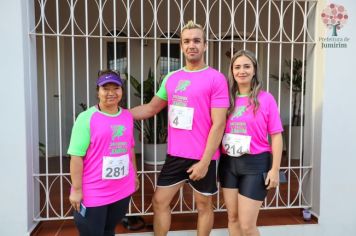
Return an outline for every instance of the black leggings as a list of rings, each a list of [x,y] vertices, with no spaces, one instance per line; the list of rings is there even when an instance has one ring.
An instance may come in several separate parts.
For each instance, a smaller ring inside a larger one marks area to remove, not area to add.
[[[125,216],[129,203],[131,195],[128,197],[113,203],[107,205],[96,207],[87,207],[85,217],[81,215],[76,211],[74,211],[74,220],[77,227],[81,236],[115,236],[115,227],[118,222]]]

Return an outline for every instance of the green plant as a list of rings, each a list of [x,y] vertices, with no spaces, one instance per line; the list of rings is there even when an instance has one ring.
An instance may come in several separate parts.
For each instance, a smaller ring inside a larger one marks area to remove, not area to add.
[[[45,144],[44,144],[40,142],[39,143],[39,151],[40,157],[45,157],[46,155],[46,148]]]
[[[75,115],[76,119],[80,113],[87,110],[88,107],[87,104],[82,102],[83,103],[79,103],[79,107],[80,106],[82,110],[81,111],[77,111]]]
[[[155,116],[157,116],[156,135],[156,144],[166,143],[167,137],[167,124],[168,120],[167,115],[167,107],[160,112]],[[154,135],[155,131],[154,122],[154,117],[141,121],[135,121],[135,127],[140,133],[142,130],[142,122],[143,124],[143,135],[145,143],[154,143]],[[147,79],[143,81],[143,103],[145,104],[151,101],[151,100],[155,94],[154,86],[155,84],[155,77],[153,73],[150,68],[148,74]],[[130,75],[130,79],[131,85],[135,90],[135,96],[141,99],[141,83],[137,79]],[[157,89],[160,86],[161,78],[156,81]],[[125,74],[126,78],[128,78],[127,72]]]
[[[86,103],[80,103],[79,106],[83,109],[81,110],[86,111],[87,109],[88,108]]]
[[[302,118],[301,115],[301,98],[305,93],[305,60],[303,69],[303,61],[294,57],[293,62],[293,67],[292,72],[293,74],[292,79],[290,73],[292,66],[292,60],[285,60],[285,68],[286,72],[283,72],[280,78],[281,82],[285,83],[286,87],[290,89],[292,83],[292,102],[293,106],[292,111],[292,126],[300,126]],[[272,78],[279,80],[279,76],[275,75],[271,75]],[[304,77],[304,82],[303,80]],[[302,93],[303,90],[303,95]]]

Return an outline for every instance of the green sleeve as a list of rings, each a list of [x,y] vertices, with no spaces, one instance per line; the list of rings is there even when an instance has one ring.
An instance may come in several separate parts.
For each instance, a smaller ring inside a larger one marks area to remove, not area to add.
[[[76,120],[72,129],[71,137],[69,146],[67,154],[74,156],[85,156],[90,143],[90,120],[93,114],[96,110],[95,106],[91,108],[84,112],[80,113]]]
[[[162,99],[166,101],[168,100],[168,98],[167,91],[165,86],[168,79],[173,72],[171,72],[167,74],[164,78],[159,89],[156,94],[156,96],[157,96]]]

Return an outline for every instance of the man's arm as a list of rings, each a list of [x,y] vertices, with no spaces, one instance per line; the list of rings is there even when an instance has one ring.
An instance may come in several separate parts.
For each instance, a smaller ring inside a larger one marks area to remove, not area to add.
[[[159,112],[165,107],[167,106],[167,101],[166,101],[162,99],[157,96],[154,96],[149,103],[134,107],[135,108],[130,109],[130,111],[133,116],[135,120],[141,120],[149,118],[155,115]]]
[[[191,173],[189,177],[193,180],[198,180],[204,177],[207,173],[210,162],[218,147],[220,146],[225,127],[226,123],[227,108],[212,108],[211,110],[212,126],[209,132],[206,147],[204,151],[203,155],[200,161],[189,168],[188,173]]]

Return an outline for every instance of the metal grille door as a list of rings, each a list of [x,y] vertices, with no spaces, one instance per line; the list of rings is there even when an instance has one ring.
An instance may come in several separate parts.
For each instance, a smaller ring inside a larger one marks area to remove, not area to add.
[[[229,63],[232,53],[242,48],[251,50],[257,55],[265,85],[265,89],[273,94],[277,100],[285,129],[284,137],[285,145],[281,169],[287,174],[288,183],[270,192],[264,203],[263,209],[311,207],[312,169],[312,157],[303,152],[305,140],[304,125],[308,120],[305,113],[306,95],[312,79],[309,64],[313,56],[315,41],[314,29],[317,0],[283,0],[279,1],[265,0],[104,0],[34,0],[35,27],[30,30],[30,37],[36,38],[37,66],[38,81],[40,156],[34,168],[33,177],[38,195],[34,204],[37,208],[34,220],[46,220],[71,218],[72,213],[68,199],[70,187],[69,158],[66,153],[73,123],[80,112],[96,104],[96,76],[99,69],[111,68],[119,70],[126,80],[124,106],[129,108],[144,103],[147,96],[144,80],[153,79],[152,93],[158,89],[158,85],[164,74],[184,65],[184,58],[179,49],[180,30],[187,21],[192,19],[204,27],[208,43],[206,63],[227,75]],[[165,135],[162,131],[161,120],[157,115],[153,122],[154,131],[146,131],[143,121],[136,124],[136,148],[139,164],[139,173],[142,185],[132,199],[129,210],[129,215],[143,215],[152,214],[151,200],[160,168],[160,146],[157,142],[158,136]],[[184,187],[172,203],[172,213],[188,213],[197,211],[190,187]],[[214,197],[215,211],[225,211],[221,193]],[[147,132],[153,137],[153,146],[147,149]],[[147,161],[148,151],[153,151],[153,160]],[[135,87],[135,81],[144,86]]]

